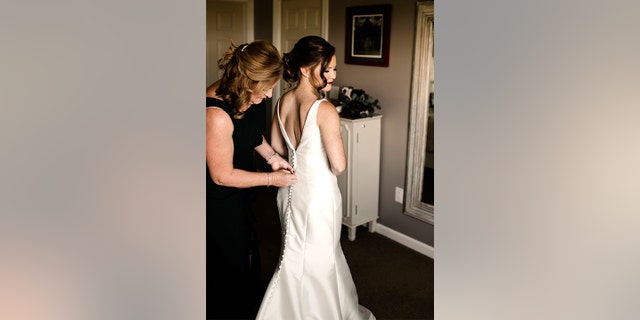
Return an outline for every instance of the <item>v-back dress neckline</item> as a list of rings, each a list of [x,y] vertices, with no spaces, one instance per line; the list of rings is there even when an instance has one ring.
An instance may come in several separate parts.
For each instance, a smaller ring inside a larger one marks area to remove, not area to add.
[[[307,112],[305,120],[302,128],[301,129],[300,139],[294,149],[294,147],[286,130],[281,119],[280,110],[280,104],[281,100],[278,100],[277,107],[276,109],[278,121],[282,135],[289,148],[295,152],[297,151],[300,145],[303,140],[307,125],[309,121],[310,116],[313,109],[318,107],[320,103],[323,99],[317,99],[311,106]]]

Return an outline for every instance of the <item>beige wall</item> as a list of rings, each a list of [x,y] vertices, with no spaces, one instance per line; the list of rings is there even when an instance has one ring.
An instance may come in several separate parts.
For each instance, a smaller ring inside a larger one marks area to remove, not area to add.
[[[416,0],[391,0],[376,2],[365,0],[349,0],[337,1],[330,1],[330,13],[329,40],[337,49],[338,74],[337,85],[351,85],[364,89],[380,101],[383,116],[382,125],[381,167],[380,180],[380,216],[379,223],[432,246],[434,246],[434,226],[403,214],[402,204],[394,202],[396,186],[404,189],[405,181],[411,79],[416,6]],[[392,3],[389,67],[378,67],[344,64],[346,7],[353,6]]]
[[[330,0],[329,11],[329,41],[337,48],[338,77],[336,81],[337,86],[350,85],[364,89],[380,101],[383,116],[382,125],[381,167],[380,178],[380,216],[379,223],[408,236],[432,246],[434,245],[434,229],[432,225],[403,214],[402,205],[394,201],[396,186],[404,189],[405,183],[411,76],[415,22],[416,0],[390,0],[378,2],[367,0]],[[389,67],[375,67],[344,64],[346,7],[353,6],[383,4],[392,4],[391,43]],[[272,38],[269,33],[273,25],[265,14],[265,9],[272,5],[272,0],[255,0],[256,18],[255,29],[256,39]]]

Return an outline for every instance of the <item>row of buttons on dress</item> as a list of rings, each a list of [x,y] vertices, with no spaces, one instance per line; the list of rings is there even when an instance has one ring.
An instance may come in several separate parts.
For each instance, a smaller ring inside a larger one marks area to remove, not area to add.
[[[285,226],[282,232],[282,239],[281,258],[278,265],[274,278],[273,286],[271,287],[271,291],[267,301],[270,301],[274,290],[273,290],[277,285],[279,278],[280,273],[286,251],[286,245],[288,237],[290,224],[292,207],[291,208],[292,199],[292,195],[293,185],[288,187],[288,194],[287,205],[285,211],[285,217],[284,222]],[[289,149],[289,161],[294,169],[295,173],[296,163],[296,156],[295,151]]]

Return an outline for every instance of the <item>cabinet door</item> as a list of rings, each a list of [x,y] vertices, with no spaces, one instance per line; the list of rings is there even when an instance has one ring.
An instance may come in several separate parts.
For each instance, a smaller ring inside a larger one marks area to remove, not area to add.
[[[346,170],[342,174],[337,177],[339,188],[341,192],[343,217],[347,217],[349,215],[349,211],[351,204],[350,197],[351,199],[350,192],[351,192],[349,175],[350,175],[351,171],[349,168],[351,165],[351,157],[352,135],[352,127],[349,122],[341,121],[340,129],[343,143],[345,149],[345,153],[347,158],[347,166]]]
[[[351,155],[352,163],[350,167],[352,171],[350,175],[353,206],[354,212],[352,212],[355,223],[362,223],[376,219],[378,215],[379,168],[380,160],[380,119],[372,119],[368,121],[355,123],[353,129],[353,154]]]

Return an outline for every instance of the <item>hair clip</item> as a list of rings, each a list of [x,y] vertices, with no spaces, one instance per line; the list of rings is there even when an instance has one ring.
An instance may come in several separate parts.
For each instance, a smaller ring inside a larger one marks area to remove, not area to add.
[[[245,48],[249,45],[248,44],[244,44],[242,48],[241,47],[241,52],[244,52]]]

